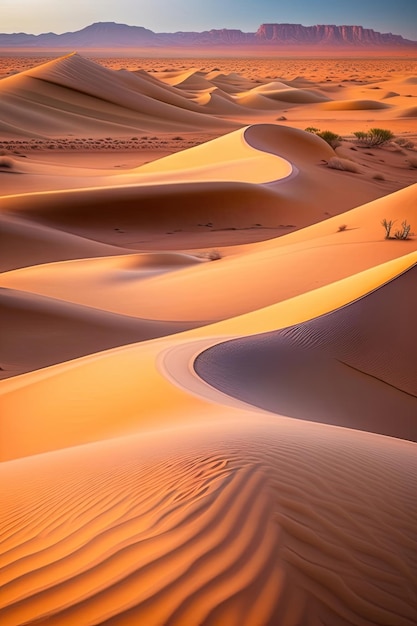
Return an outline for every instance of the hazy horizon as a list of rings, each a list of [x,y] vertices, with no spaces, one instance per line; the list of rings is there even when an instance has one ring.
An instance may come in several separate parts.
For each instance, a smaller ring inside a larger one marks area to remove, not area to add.
[[[48,32],[62,33],[80,30],[95,22],[115,22],[144,27],[155,32],[199,31],[221,28],[238,29],[247,32],[255,32],[261,23],[295,23],[309,26],[320,24],[350,25],[355,24],[384,33],[389,32],[417,41],[417,3],[413,0],[398,0],[394,3],[390,0],[352,0],[348,3],[335,3],[328,0],[294,0],[289,3],[277,3],[273,0],[212,0],[209,4],[199,0],[154,0],[152,6],[143,0],[92,0],[87,4],[82,0],[74,0],[67,5],[58,4],[52,0],[39,0],[36,4],[31,0],[3,0],[0,13],[1,21],[0,32],[5,33],[25,32],[33,35]]]

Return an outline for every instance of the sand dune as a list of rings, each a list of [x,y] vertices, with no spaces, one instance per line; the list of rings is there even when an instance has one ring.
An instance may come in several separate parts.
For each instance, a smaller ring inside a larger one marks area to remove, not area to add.
[[[189,69],[182,60],[144,59],[95,62],[72,55],[20,70],[0,80],[0,184],[1,275],[0,281],[0,411],[0,624],[196,626],[348,626],[413,626],[417,612],[416,447],[417,438],[416,317],[417,242],[416,237],[417,170],[412,167],[414,65],[410,62],[339,61],[194,59]],[[399,135],[397,143],[380,148],[361,147],[350,139],[353,132],[387,124]],[[337,150],[303,128],[314,125],[345,135]],[[384,219],[393,221],[392,233],[410,224],[408,239],[385,238]],[[349,172],[328,167],[339,159],[352,166]]]
[[[175,132],[179,130],[198,128],[224,129],[232,127],[220,120],[205,115],[193,109],[185,99],[174,98],[172,92],[168,91],[166,97],[161,96],[162,88],[155,94],[155,87],[150,91],[150,83],[146,81],[147,89],[143,90],[143,79],[134,76],[127,78],[122,74],[113,72],[75,54],[48,63],[39,67],[2,80],[0,84],[2,128],[4,133],[9,133],[11,125],[21,134],[29,132],[42,136],[64,135],[73,132],[95,135],[106,133],[122,133],[149,129]]]
[[[386,109],[390,108],[390,105],[374,100],[349,100],[343,101],[328,102],[325,102],[320,105],[322,109],[329,110],[358,110]]]
[[[11,530],[24,523],[24,534],[17,532],[5,544],[3,585],[11,601],[0,613],[4,624],[24,623],[38,617],[41,624],[106,623],[129,624],[133,622],[185,624],[230,624],[311,623],[312,617],[337,624],[393,621],[400,625],[412,625],[415,613],[413,573],[416,536],[411,520],[415,512],[414,483],[417,471],[413,445],[350,431],[317,427],[300,428],[297,422],[261,420],[256,425],[244,422],[237,433],[235,423],[222,426],[189,429],[175,434],[175,451],[171,433],[120,440],[33,458],[2,466],[2,478],[6,480],[9,505],[2,513]],[[81,513],[72,521],[72,534],[63,521],[73,516],[73,507]],[[56,523],[44,514],[54,510]]]
[[[22,220],[15,216],[0,215],[0,243],[3,253],[0,263],[1,272],[30,265],[36,265],[49,262],[87,257],[96,257],[123,252],[114,246],[110,246],[60,231],[26,219]]]
[[[208,350],[198,357],[196,363],[196,372],[212,385],[224,392],[266,409],[285,415],[380,433],[417,441],[417,373],[413,365],[415,359],[416,331],[414,322],[417,304],[413,287],[417,273],[416,265],[404,274],[367,296],[329,314],[284,330],[245,339],[224,343]]]

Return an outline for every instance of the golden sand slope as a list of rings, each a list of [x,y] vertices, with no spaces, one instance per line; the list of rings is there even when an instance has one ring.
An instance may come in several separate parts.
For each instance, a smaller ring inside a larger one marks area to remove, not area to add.
[[[7,504],[2,506],[3,544],[1,579],[3,587],[1,619],[6,626],[34,621],[41,624],[190,624],[251,626],[265,624],[387,624],[413,626],[416,608],[415,577],[417,538],[413,518],[416,514],[415,485],[417,469],[414,445],[357,432],[277,418],[273,420],[253,414],[250,421],[227,424],[227,412],[216,428],[206,425],[154,435],[115,440],[5,464],[0,469],[2,481],[6,488]]]

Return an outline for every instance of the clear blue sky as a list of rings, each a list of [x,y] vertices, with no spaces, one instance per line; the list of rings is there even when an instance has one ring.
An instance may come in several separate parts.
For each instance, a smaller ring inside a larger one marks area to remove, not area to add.
[[[97,21],[112,21],[147,27],[157,32],[174,32],[180,30],[204,30],[223,27],[254,31],[263,22],[314,24],[358,24],[383,32],[392,32],[417,41],[417,0],[187,0],[0,0],[0,32],[27,32],[37,34],[41,32],[63,32],[77,30]]]

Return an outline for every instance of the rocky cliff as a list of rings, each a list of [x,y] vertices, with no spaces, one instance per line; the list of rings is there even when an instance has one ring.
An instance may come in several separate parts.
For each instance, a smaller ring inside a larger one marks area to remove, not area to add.
[[[295,46],[364,47],[406,47],[415,46],[417,51],[417,42],[409,41],[398,35],[382,34],[371,29],[366,29],[361,26],[343,26],[329,25],[303,26],[299,24],[262,24],[256,33],[246,33],[236,29],[216,29],[200,32],[157,33],[142,27],[107,22],[93,24],[79,31],[60,34],[48,33],[33,35],[23,33],[11,34],[0,34],[0,47],[6,48],[21,47],[44,48],[48,47],[74,49],[132,47],[161,47],[165,46],[192,47],[206,47],[261,46],[266,47]]]

